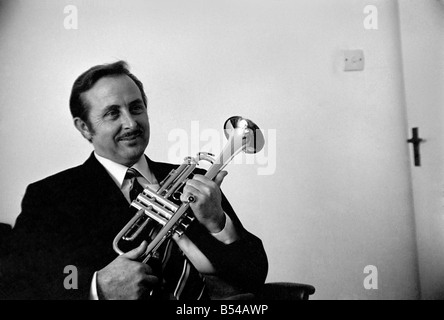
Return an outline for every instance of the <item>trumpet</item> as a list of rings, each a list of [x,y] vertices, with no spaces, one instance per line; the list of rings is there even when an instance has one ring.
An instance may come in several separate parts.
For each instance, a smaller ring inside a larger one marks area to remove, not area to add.
[[[146,188],[133,200],[130,206],[136,209],[137,213],[133,217],[116,236],[113,242],[113,250],[119,254],[125,253],[121,247],[130,245],[143,236],[148,237],[148,247],[141,257],[142,263],[148,263],[150,259],[159,258],[160,255],[158,251],[164,241],[176,234],[180,237],[195,218],[190,208],[190,204],[194,200],[191,195],[187,201],[177,204],[181,191],[201,159],[212,164],[204,175],[212,181],[220,171],[238,154],[242,151],[248,154],[257,153],[262,149],[265,143],[263,134],[255,123],[248,119],[238,116],[233,116],[226,120],[224,126],[224,133],[228,141],[217,157],[209,153],[199,152],[196,157],[186,157],[183,162],[177,169],[173,169],[160,184],[160,188],[156,191]]]

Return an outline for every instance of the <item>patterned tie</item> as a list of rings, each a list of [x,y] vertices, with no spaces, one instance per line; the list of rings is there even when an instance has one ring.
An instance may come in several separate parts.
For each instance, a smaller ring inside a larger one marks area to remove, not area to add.
[[[139,174],[137,170],[133,168],[129,168],[127,171],[125,178],[131,180],[131,188],[129,193],[130,201],[132,202],[144,189],[140,184],[137,179],[137,177]]]

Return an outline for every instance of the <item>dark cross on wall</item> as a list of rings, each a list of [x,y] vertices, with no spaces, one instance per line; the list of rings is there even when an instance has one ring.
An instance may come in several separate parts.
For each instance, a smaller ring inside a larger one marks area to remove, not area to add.
[[[412,129],[412,138],[408,139],[407,141],[408,143],[412,143],[413,147],[414,159],[414,164],[415,166],[419,166],[421,165],[420,152],[420,143],[424,141],[423,139],[419,138],[418,129],[417,127],[413,128]]]

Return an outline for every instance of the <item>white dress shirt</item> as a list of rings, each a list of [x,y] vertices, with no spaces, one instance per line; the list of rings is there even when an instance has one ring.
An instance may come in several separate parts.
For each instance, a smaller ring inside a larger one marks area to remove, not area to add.
[[[176,233],[173,238],[177,244],[199,272],[205,274],[211,274],[215,273],[215,269],[209,260],[189,238],[184,234],[179,238]],[[96,158],[105,168],[118,187],[119,187],[130,205],[129,193],[131,185],[131,181],[125,178],[128,167],[122,165],[100,156],[94,152]],[[158,190],[160,186],[154,175],[151,171],[149,167],[145,156],[142,156],[137,163],[132,166],[142,175],[137,178],[139,183],[145,188],[149,187],[152,190]],[[220,232],[210,234],[225,244],[229,244],[237,240],[238,236],[232,221],[226,213],[225,226]],[[97,271],[93,276],[90,295],[92,299],[98,299],[97,290]]]

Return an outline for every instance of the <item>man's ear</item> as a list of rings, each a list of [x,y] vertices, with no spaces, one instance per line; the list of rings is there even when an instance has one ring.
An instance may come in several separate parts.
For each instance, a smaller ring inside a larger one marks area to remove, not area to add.
[[[92,140],[92,133],[87,124],[87,123],[78,117],[74,118],[74,124],[77,129],[82,135],[84,138],[91,142]]]

